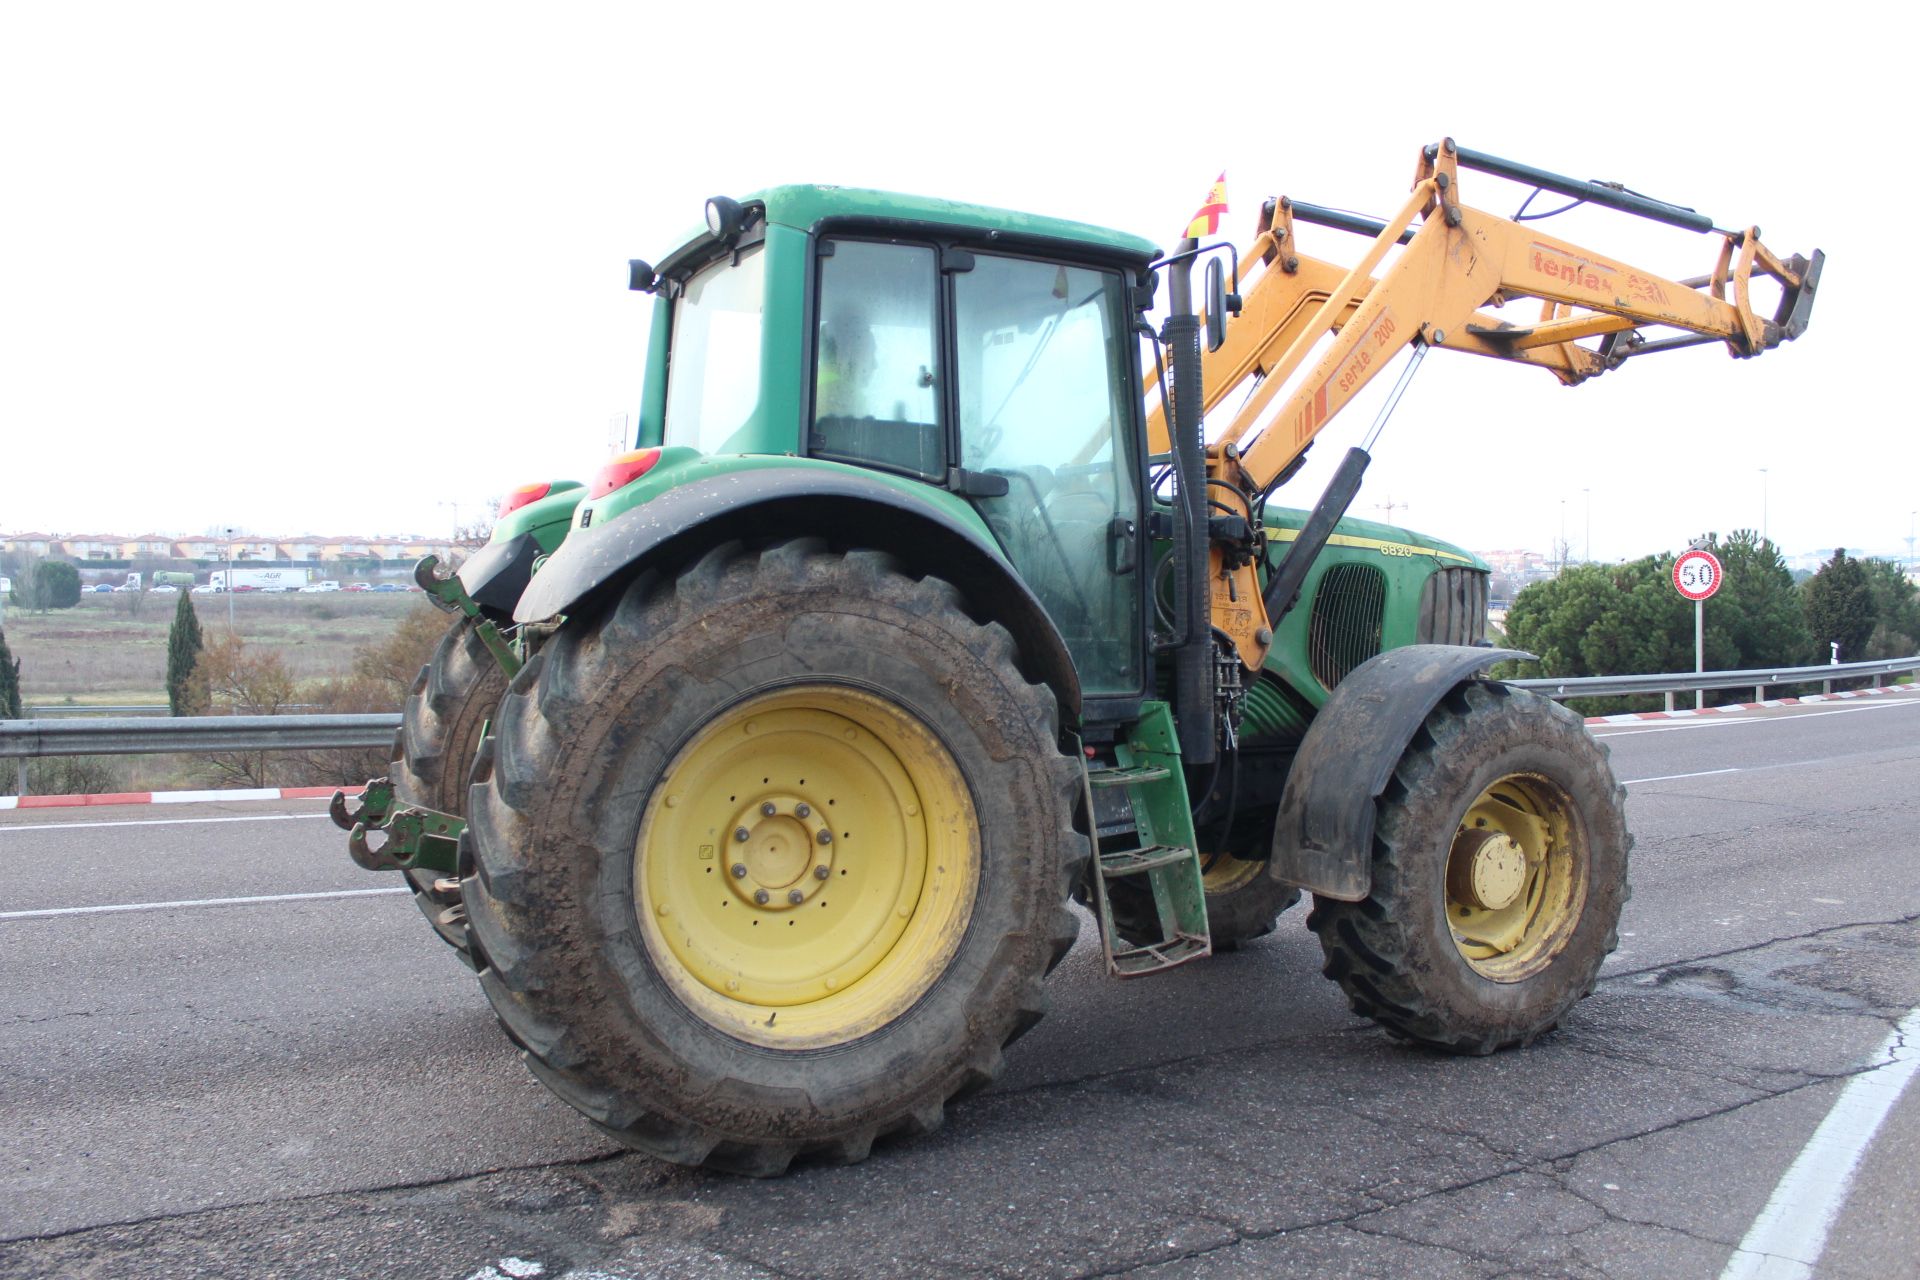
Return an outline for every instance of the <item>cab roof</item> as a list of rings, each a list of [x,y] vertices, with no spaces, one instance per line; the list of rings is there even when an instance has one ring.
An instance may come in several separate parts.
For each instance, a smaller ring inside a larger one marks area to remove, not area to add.
[[[806,231],[825,220],[858,219],[934,224],[983,232],[1079,243],[1144,263],[1159,257],[1159,249],[1153,242],[1131,234],[1091,224],[956,201],[859,188],[824,185],[782,185],[754,193],[746,201],[765,204],[768,221]]]

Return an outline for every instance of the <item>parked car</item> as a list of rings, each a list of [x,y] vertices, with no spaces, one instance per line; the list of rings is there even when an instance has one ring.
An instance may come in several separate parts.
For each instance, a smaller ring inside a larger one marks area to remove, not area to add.
[[[351,592],[365,592],[373,589],[371,585],[363,582],[356,582],[345,585],[344,590]]]
[[[248,584],[241,584],[234,588],[235,593],[245,593],[258,592],[261,588]]]
[[[179,588],[175,586],[167,584],[160,584],[149,589],[153,594],[159,594],[178,593]]]
[[[385,593],[396,593],[404,591],[406,588],[394,583],[382,583],[368,588],[374,592]]]
[[[325,580],[297,588],[300,593],[306,594],[338,592],[342,590],[341,584],[334,580]]]
[[[100,583],[86,589],[93,593],[112,593],[115,589],[112,584]]]
[[[209,584],[194,585],[190,590],[190,594],[195,595],[199,595],[218,594],[218,589]]]

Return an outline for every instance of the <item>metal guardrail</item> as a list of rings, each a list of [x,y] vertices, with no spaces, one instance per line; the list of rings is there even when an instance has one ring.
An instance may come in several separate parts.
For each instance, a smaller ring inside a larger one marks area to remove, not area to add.
[[[1829,693],[1835,679],[1871,678],[1876,687],[1886,675],[1920,669],[1920,654],[1912,657],[1837,664],[1724,671],[1638,675],[1520,679],[1505,682],[1555,699],[1665,693],[1667,710],[1674,709],[1674,693],[1750,687],[1755,691],[1754,701],[1765,701],[1769,688],[1818,683]]]
[[[150,704],[100,705],[58,703],[25,707],[27,719],[74,716],[165,716],[170,714],[169,704],[163,703]],[[306,710],[317,704],[282,704],[286,714]]]
[[[199,753],[242,750],[277,751],[389,747],[401,719],[397,713],[362,714],[170,717],[146,716],[0,720],[0,758],[19,761],[18,794],[26,794],[25,761],[38,757],[125,754]],[[1674,692],[1753,687],[1756,701],[1762,701],[1769,687],[1821,683],[1829,692],[1835,679],[1871,678],[1876,685],[1888,674],[1920,670],[1920,655],[1906,658],[1819,666],[1642,675],[1522,679],[1507,682],[1552,698],[1665,693],[1671,711]]]
[[[0,721],[0,758],[133,754],[197,753],[242,750],[309,750],[390,746],[401,719],[398,713],[283,716],[105,717],[54,720],[42,719]]]
[[[97,717],[66,719],[0,720],[0,758],[17,760],[15,793],[20,796],[28,795],[27,762],[35,757],[131,754],[203,753],[246,750],[283,751],[390,747],[401,718],[397,712],[363,714],[171,717]]]

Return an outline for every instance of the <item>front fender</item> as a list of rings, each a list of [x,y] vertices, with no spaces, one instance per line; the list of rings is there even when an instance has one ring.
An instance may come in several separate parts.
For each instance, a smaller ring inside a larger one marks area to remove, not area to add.
[[[906,487],[876,479],[860,471],[811,465],[759,467],[712,475],[664,491],[602,525],[575,530],[537,572],[512,613],[517,622],[533,622],[588,607],[597,596],[628,580],[643,560],[685,559],[705,548],[732,540],[751,541],[783,537],[820,537],[837,546],[871,547],[892,553],[916,571],[949,581],[967,597],[970,612],[1004,625],[1014,637],[1026,675],[1050,685],[1068,716],[1079,716],[1080,682],[1066,646],[1042,604],[985,535],[966,527]]]
[[[1288,776],[1273,836],[1269,875],[1321,895],[1345,901],[1361,901],[1371,891],[1371,854],[1377,801],[1416,730],[1449,691],[1477,672],[1504,658],[1531,659],[1535,656],[1518,650],[1440,645],[1412,645],[1382,653],[1351,671],[1338,685],[1307,731]]]

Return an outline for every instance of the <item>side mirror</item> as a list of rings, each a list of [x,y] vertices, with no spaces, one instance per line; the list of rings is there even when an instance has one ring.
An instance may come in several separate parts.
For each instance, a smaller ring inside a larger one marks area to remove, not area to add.
[[[629,289],[633,291],[652,292],[657,284],[657,277],[654,268],[644,260],[634,259],[629,261]]]
[[[1223,265],[1218,256],[1210,258],[1207,263],[1205,279],[1205,299],[1206,349],[1210,353],[1218,350],[1224,342],[1227,316],[1227,301]]]

